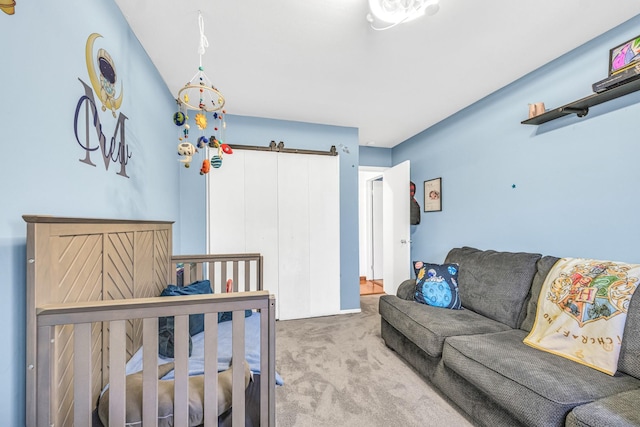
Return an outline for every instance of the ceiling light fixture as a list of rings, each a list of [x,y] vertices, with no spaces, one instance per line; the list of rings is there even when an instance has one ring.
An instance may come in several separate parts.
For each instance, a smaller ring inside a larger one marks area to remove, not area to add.
[[[369,0],[370,13],[367,14],[367,20],[374,30],[384,30],[392,28],[400,24],[411,21],[424,15],[433,16],[439,11],[439,0]],[[382,27],[376,26],[376,21],[384,22],[386,26]]]

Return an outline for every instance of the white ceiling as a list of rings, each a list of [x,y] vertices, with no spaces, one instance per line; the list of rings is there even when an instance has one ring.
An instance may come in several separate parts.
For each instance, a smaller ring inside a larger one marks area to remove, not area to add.
[[[190,0],[186,1],[152,0],[115,0],[126,19],[174,96],[198,72],[200,37],[197,12],[202,12],[205,36],[210,44],[202,57],[205,74],[226,98],[225,109],[229,114],[354,127],[359,129],[359,144],[380,147],[392,147],[565,53],[640,13],[640,0],[440,0],[440,11],[434,16],[427,16],[385,31],[374,31],[367,22],[368,0]]]

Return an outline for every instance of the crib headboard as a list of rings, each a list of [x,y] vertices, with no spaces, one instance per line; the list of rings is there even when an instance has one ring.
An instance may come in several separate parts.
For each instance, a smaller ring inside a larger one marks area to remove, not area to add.
[[[172,241],[172,221],[158,221],[112,220],[24,215],[23,219],[27,224],[27,298],[26,389],[27,415],[36,403],[36,308],[52,303],[108,300],[157,296],[172,278],[171,263]],[[57,398],[60,404],[57,410],[63,412],[72,407],[73,395],[68,389],[72,387],[73,369],[70,354],[73,350],[73,334],[71,326],[57,327],[54,344],[54,360],[50,362],[57,367]],[[97,399],[108,371],[108,350],[108,329],[94,323],[91,334],[93,400]],[[140,321],[132,321],[127,326],[127,353],[129,357],[141,346]],[[63,399],[70,399],[66,405]],[[27,425],[34,425],[27,419]]]

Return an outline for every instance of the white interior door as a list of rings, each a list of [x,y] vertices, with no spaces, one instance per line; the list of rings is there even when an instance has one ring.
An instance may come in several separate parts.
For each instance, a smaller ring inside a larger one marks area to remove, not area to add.
[[[310,235],[309,228],[310,224],[309,213],[309,179],[308,166],[304,158],[298,155],[278,153],[278,184],[279,192],[278,196],[279,258],[279,280],[281,290],[279,302],[279,319],[291,319],[305,317],[309,317],[311,298],[311,286],[309,274],[310,254],[309,239]]]
[[[310,280],[310,316],[334,315],[340,312],[340,184],[339,158],[335,156],[316,156],[308,163],[309,183],[309,219],[311,224],[309,236],[310,264],[309,268]]]
[[[278,199],[280,307],[278,318],[282,320],[336,314],[340,312],[340,261],[339,238],[340,234],[339,213],[339,165],[337,157],[278,153]]]
[[[410,161],[405,161],[383,172],[383,237],[384,267],[383,280],[385,294],[395,294],[400,283],[405,280],[411,278],[410,265],[410,215],[409,206]]]

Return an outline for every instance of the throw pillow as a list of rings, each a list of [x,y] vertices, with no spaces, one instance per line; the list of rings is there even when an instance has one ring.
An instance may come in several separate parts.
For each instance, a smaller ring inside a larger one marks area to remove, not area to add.
[[[175,296],[188,295],[211,294],[213,293],[209,280],[203,280],[194,282],[187,286],[183,287],[169,284],[163,291],[160,296]],[[189,316],[189,334],[192,336],[203,331],[204,329],[204,314],[195,314]]]
[[[158,333],[158,351],[160,356],[167,358],[174,358],[174,348],[176,339],[174,325],[174,317],[165,317],[159,318]],[[189,334],[189,348],[188,352],[189,358],[192,354],[193,343]]]
[[[174,320],[173,316],[161,317],[158,319],[159,347],[159,354],[164,357],[170,358],[174,358],[174,345],[175,341]],[[188,295],[209,294],[213,293],[210,284],[209,280],[195,281],[191,284],[183,287],[174,285],[169,285],[162,291],[160,296],[175,296]],[[191,336],[204,331],[204,314],[195,314],[189,316],[189,356],[191,356],[192,348]]]
[[[164,357],[170,358],[174,358],[174,345],[175,341],[174,324],[174,316],[160,317],[158,329],[159,335],[159,354]],[[203,280],[194,282],[187,286],[178,286],[170,284],[162,291],[160,296],[173,296],[188,295],[209,294],[213,293],[209,280]],[[191,337],[203,331],[204,331],[204,314],[195,314],[189,316],[189,356],[191,356],[192,350],[192,344]],[[218,313],[218,322],[232,321],[232,311]],[[252,315],[252,310],[246,309],[244,317],[248,317]]]
[[[416,276],[416,285],[414,297],[415,301],[427,305],[452,309],[461,309],[461,303],[458,290],[458,264],[434,264],[418,261],[413,263]]]

